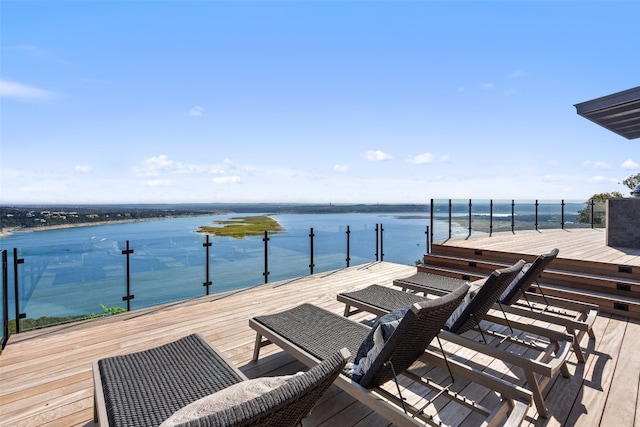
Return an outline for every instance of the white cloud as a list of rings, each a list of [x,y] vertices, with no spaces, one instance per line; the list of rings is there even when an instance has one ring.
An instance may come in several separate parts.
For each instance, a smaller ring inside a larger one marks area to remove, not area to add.
[[[231,184],[240,182],[240,177],[236,176],[226,176],[224,177],[218,177],[213,179],[212,181],[217,184]]]
[[[168,156],[163,154],[163,155],[154,156],[143,160],[142,165],[134,168],[134,172],[139,175],[146,176],[158,176],[163,173],[182,174],[189,174],[210,172],[215,173],[215,168],[211,166],[193,165],[171,160]]]
[[[55,95],[54,93],[49,91],[30,86],[15,82],[0,79],[0,98],[10,98],[29,101],[38,100],[45,100],[52,99]]]
[[[165,171],[173,167],[174,162],[165,155],[160,155],[144,159],[143,164],[141,167],[136,168],[136,172],[142,175],[149,176],[158,176],[161,171]]]
[[[333,170],[333,171],[337,172],[346,173],[350,171],[350,167],[347,165],[334,165]]]
[[[93,170],[92,169],[90,166],[86,165],[78,165],[73,169],[77,172],[84,173],[89,173]]]
[[[640,166],[639,164],[630,159],[628,159],[621,164],[620,168],[630,170],[634,170],[639,168]]]
[[[510,78],[516,78],[521,77],[525,75],[525,72],[522,70],[516,70],[512,72],[509,75]]]
[[[482,89],[489,90],[494,88],[494,84],[492,83],[483,83],[481,87]]]
[[[449,162],[450,160],[450,156],[447,154],[443,154],[445,155],[440,156],[440,161],[443,162]]]
[[[611,169],[611,165],[605,162],[601,162],[597,161],[596,162],[592,161],[586,161],[582,164],[587,167],[595,169]]]
[[[609,178],[604,176],[598,175],[599,176],[594,176],[588,179],[587,182],[592,183],[603,183],[607,182],[615,184],[619,183],[618,182],[617,180],[613,178]]]
[[[425,164],[433,162],[434,158],[434,155],[430,153],[423,153],[415,156],[411,156],[405,160],[406,163],[419,164]]]
[[[544,182],[561,182],[566,179],[566,177],[559,175],[544,175],[543,174],[542,179]]]
[[[380,150],[370,150],[365,153],[365,157],[367,160],[374,161],[384,161],[392,159],[392,156]]]
[[[203,114],[204,109],[200,106],[195,106],[189,110],[188,115],[191,116],[202,116]]]
[[[171,183],[171,181],[163,179],[157,179],[159,180],[155,180],[147,181],[147,184],[150,186],[156,187],[163,186],[169,186]]]

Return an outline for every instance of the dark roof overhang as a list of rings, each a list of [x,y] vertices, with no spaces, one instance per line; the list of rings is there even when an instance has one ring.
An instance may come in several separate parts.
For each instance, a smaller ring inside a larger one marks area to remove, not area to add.
[[[628,139],[634,139],[640,137],[640,86],[631,89],[577,104],[575,106],[578,114],[611,131]]]

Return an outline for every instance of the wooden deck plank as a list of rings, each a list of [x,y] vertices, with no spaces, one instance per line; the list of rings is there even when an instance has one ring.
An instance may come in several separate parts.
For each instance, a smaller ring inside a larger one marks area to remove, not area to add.
[[[611,382],[615,385],[608,394],[601,421],[601,425],[626,425],[630,426],[634,424],[638,402],[638,383],[632,379],[640,378],[640,358],[637,357],[637,352],[640,347],[640,322],[631,319],[627,324],[625,335],[617,362],[614,375]]]
[[[606,246],[604,229],[593,229],[585,228],[560,230],[556,229],[535,231],[531,230],[518,231],[514,234],[510,232],[503,232],[495,233],[491,236],[484,234],[474,234],[468,237],[462,236],[456,236],[444,242],[438,244],[480,249],[522,253],[529,254],[534,256],[548,252],[554,248],[558,248],[562,258],[618,264],[622,263],[640,267],[640,249],[624,248],[617,248]]]
[[[578,390],[576,402],[573,406],[566,421],[566,425],[595,426],[606,425],[601,423],[601,417],[605,407],[606,397],[610,389],[625,331],[627,322],[617,317],[612,317],[609,322],[598,347],[601,357],[597,358],[597,362],[592,364],[584,379],[583,387]]]

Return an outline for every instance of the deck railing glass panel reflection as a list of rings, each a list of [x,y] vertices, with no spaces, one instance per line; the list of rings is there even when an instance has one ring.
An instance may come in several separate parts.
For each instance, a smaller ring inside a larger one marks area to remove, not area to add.
[[[104,237],[77,241],[61,239],[44,239],[47,243],[11,248],[0,242],[3,255],[3,281],[1,313],[3,321],[2,342],[6,342],[10,325],[15,333],[35,327],[34,319],[40,319],[37,328],[88,315],[100,315],[104,309],[135,310],[167,303],[299,277],[377,261],[387,261],[409,265],[420,262],[432,242],[440,242],[455,236],[549,228],[604,227],[604,204],[588,205],[583,202],[550,201],[474,200],[433,199],[425,213],[404,214],[409,221],[387,221],[382,215],[380,223],[358,222],[352,225],[323,225],[312,228],[296,223],[297,216],[289,215],[285,233],[273,233],[241,239],[203,235],[198,233],[171,233],[169,237],[161,237],[148,231],[146,223],[141,223],[140,231],[129,234],[126,239]]]
[[[498,232],[551,229],[582,228],[602,228],[606,226],[606,202],[592,202],[588,203],[575,201],[517,200],[447,199],[432,199],[430,207],[431,241],[436,242],[445,240],[457,236],[483,233],[491,235]]]

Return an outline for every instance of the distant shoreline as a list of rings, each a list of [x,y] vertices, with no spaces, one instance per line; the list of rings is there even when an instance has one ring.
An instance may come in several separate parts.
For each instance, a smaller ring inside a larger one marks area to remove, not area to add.
[[[153,221],[155,220],[170,219],[167,217],[157,218],[128,219],[120,220],[101,221],[83,223],[61,224],[47,226],[27,227],[29,228],[19,227],[11,227],[3,228],[0,232],[0,238],[8,237],[15,232],[21,233],[46,231],[50,230],[94,226],[99,226],[104,225],[125,223],[140,222]]]

